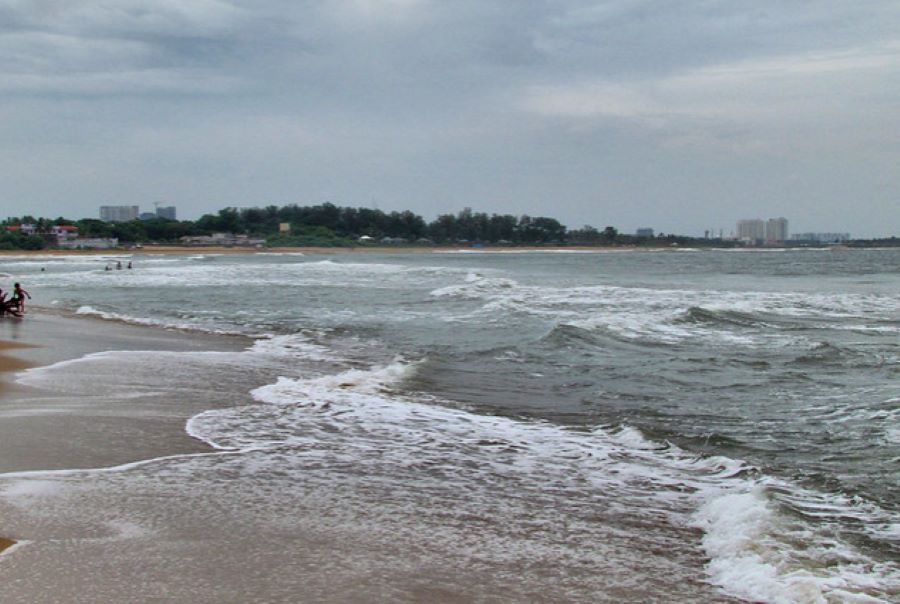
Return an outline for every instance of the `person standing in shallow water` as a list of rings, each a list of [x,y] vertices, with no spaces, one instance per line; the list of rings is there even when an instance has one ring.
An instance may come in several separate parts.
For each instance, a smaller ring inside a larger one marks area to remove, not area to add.
[[[12,300],[15,302],[19,312],[24,312],[25,304],[25,297],[27,296],[29,300],[31,297],[29,293],[21,287],[20,283],[16,282],[14,285],[14,290]]]

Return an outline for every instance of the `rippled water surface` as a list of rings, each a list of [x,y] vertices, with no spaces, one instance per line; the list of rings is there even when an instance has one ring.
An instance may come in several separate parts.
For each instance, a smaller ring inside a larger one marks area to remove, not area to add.
[[[202,374],[247,384],[246,404],[200,414],[188,422],[189,433],[235,455],[159,462],[166,471],[130,470],[90,484],[90,498],[111,497],[149,482],[170,490],[199,479],[216,493],[225,474],[268,494],[242,503],[266,518],[297,502],[297,484],[335,526],[354,526],[372,542],[412,551],[425,531],[432,539],[415,563],[458,557],[461,573],[483,573],[520,600],[535,594],[585,601],[632,597],[688,599],[733,597],[774,602],[897,601],[900,592],[900,251],[703,251],[581,253],[261,254],[252,255],[136,256],[133,270],[103,271],[114,256],[7,258],[3,269],[23,282],[40,304],[102,317],[154,325],[247,334],[257,339],[250,350],[232,355],[143,355],[129,371],[133,381],[116,385],[123,395],[165,371],[173,390]],[[21,379],[34,385],[92,383],[113,363],[130,363],[123,355],[97,355],[66,365],[27,372]],[[527,569],[528,581],[503,579],[514,567]],[[143,523],[138,511],[116,522]],[[387,592],[386,596],[415,599],[410,592]],[[349,508],[368,512],[348,519]]]

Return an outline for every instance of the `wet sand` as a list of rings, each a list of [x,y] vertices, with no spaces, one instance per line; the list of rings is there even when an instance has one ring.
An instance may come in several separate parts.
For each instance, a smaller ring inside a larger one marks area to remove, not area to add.
[[[116,323],[92,318],[67,316],[32,308],[24,319],[0,319],[0,473],[23,471],[105,467],[172,454],[209,451],[209,446],[189,436],[184,429],[186,419],[210,407],[208,401],[162,401],[152,397],[130,400],[126,406],[119,401],[99,399],[89,406],[77,403],[63,395],[17,384],[14,379],[17,372],[29,367],[44,366],[104,351],[170,350],[175,351],[224,351],[245,349],[249,342],[246,338],[190,333]]]
[[[33,348],[33,346],[19,342],[9,341],[0,341],[0,375],[21,370],[29,367],[34,364],[15,355],[15,351],[24,349]],[[0,389],[3,388],[5,381],[0,378]]]
[[[0,374],[5,374],[9,372],[16,371],[29,367],[31,364],[19,358],[6,354],[6,351],[25,348],[29,345],[6,341],[0,341]],[[0,553],[7,549],[16,543],[16,541],[0,536]],[[5,381],[0,381],[0,396],[2,394]]]
[[[245,338],[191,334],[107,322],[90,318],[68,317],[45,310],[31,309],[25,318],[0,318],[0,473],[24,471],[106,467],[165,455],[210,451],[210,447],[186,434],[183,427],[187,418],[208,407],[208,402],[200,407],[188,403],[161,411],[151,404],[140,405],[141,401],[130,401],[127,410],[113,410],[110,405],[98,405],[86,408],[68,404],[63,400],[15,383],[15,374],[27,368],[47,365],[80,357],[86,354],[112,350],[241,350],[249,343]],[[0,526],[0,553],[16,544],[7,526]]]

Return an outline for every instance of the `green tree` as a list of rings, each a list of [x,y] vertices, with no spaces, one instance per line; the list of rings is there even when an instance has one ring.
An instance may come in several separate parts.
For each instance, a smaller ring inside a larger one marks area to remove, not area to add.
[[[602,238],[605,242],[610,243],[615,242],[618,235],[617,229],[611,226],[606,226],[602,233]]]

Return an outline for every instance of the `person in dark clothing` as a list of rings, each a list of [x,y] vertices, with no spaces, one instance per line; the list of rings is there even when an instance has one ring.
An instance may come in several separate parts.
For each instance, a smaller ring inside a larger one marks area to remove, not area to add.
[[[24,313],[25,305],[25,297],[32,299],[29,293],[21,287],[20,283],[14,283],[14,290],[13,294],[12,301],[16,303],[17,308],[20,313]]]

